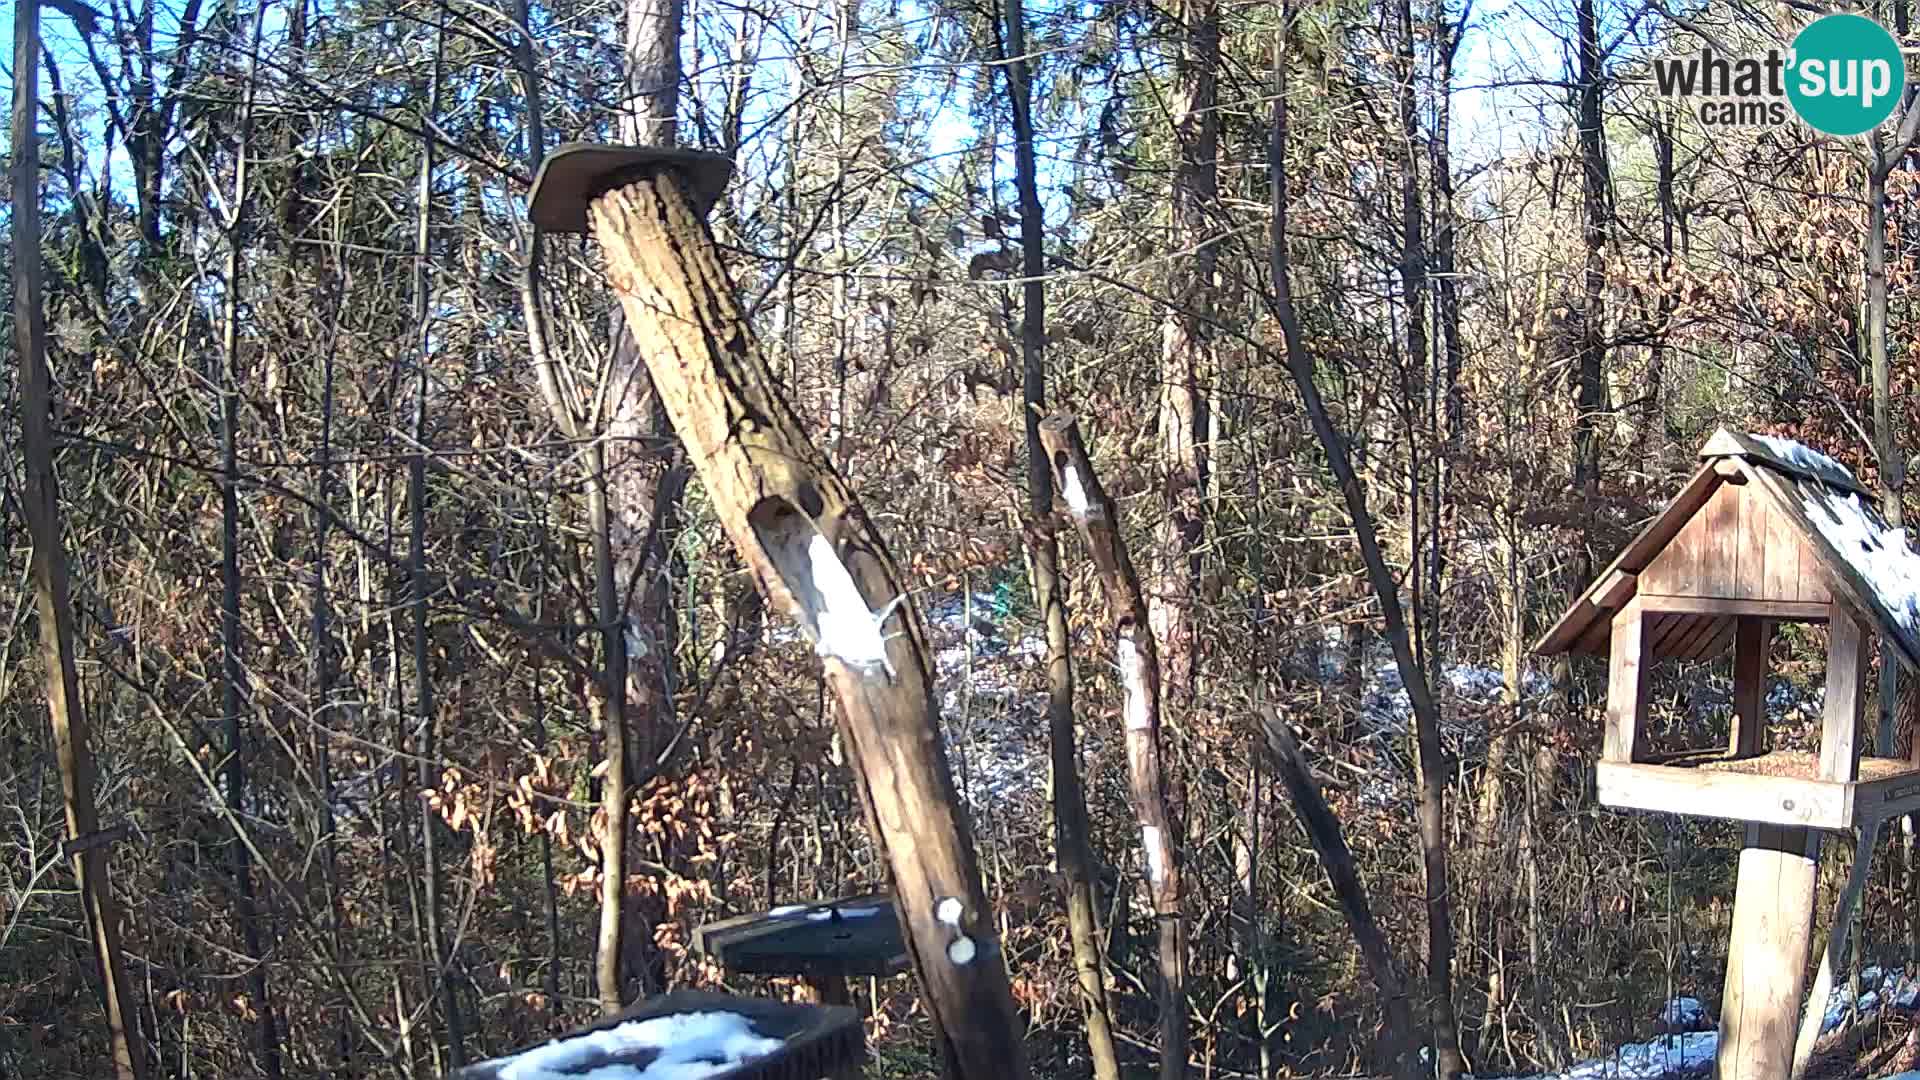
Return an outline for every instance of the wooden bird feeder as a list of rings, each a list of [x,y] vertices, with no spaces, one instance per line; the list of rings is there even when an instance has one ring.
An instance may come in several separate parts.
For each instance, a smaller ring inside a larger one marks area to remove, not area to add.
[[[1786,1080],[1791,1063],[1810,939],[1821,830],[1875,829],[1883,819],[1920,809],[1920,757],[1862,756],[1859,743],[1870,641],[1877,635],[1906,668],[1920,666],[1919,560],[1907,550],[1904,534],[1889,528],[1870,495],[1844,467],[1797,444],[1719,430],[1702,449],[1702,464],[1671,503],[1582,594],[1534,648],[1540,654],[1584,653],[1608,658],[1609,678],[1604,744],[1595,770],[1599,800],[1610,807],[1733,819],[1748,823],[1740,861],[1721,1041],[1719,1077],[1743,1080]],[[1656,755],[1648,744],[1648,705],[1651,670],[1660,659],[1709,660],[1733,650],[1733,719],[1725,747]],[[1798,622],[1828,626],[1826,690],[1817,754],[1770,746],[1765,717],[1768,645],[1775,625]]]
[[[799,976],[825,1004],[849,1004],[848,977],[897,975],[911,966],[904,937],[891,896],[871,894],[817,904],[783,907],[706,924],[694,930],[692,948],[733,973],[776,976]]]
[[[787,1003],[696,991],[673,991],[584,1026],[540,1046],[456,1070],[447,1080],[513,1080],[521,1076],[553,1077],[607,1075],[625,1065],[636,1078],[654,1069],[669,1075],[700,1075],[712,1080],[820,1080],[824,1077],[856,1076],[866,1059],[865,1032],[859,1014],[850,1008]]]

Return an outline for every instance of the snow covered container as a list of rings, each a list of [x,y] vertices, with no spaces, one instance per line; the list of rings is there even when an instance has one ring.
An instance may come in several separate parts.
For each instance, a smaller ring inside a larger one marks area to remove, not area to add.
[[[849,1008],[793,1004],[694,991],[675,991],[635,1006],[542,1045],[515,1054],[478,1063],[450,1074],[448,1080],[699,1080],[809,1080],[857,1075],[867,1056],[860,1014]]]
[[[1877,634],[1908,669],[1920,666],[1920,555],[1909,549],[1903,530],[1890,529],[1869,492],[1840,464],[1797,443],[1720,429],[1701,450],[1702,465],[1669,505],[1586,590],[1534,648],[1538,654],[1581,653],[1607,656],[1610,672],[1604,745],[1595,771],[1600,801],[1609,806],[1735,819],[1781,826],[1837,830],[1920,810],[1920,760],[1860,754],[1859,735],[1870,644]],[[1734,654],[1734,719],[1726,748],[1655,756],[1646,743],[1649,671],[1659,659],[1712,659],[1732,647]],[[1764,726],[1768,643],[1776,623],[1824,623],[1830,628],[1825,700],[1818,755],[1771,749]]]

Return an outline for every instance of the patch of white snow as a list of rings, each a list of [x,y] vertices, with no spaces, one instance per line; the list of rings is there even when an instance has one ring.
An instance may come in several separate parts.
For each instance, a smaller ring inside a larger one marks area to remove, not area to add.
[[[1857,493],[1840,498],[1823,492],[1805,498],[1805,512],[1824,537],[1876,594],[1888,613],[1908,631],[1920,624],[1920,556],[1909,547],[1905,529],[1888,529],[1862,503]]]
[[[561,1039],[497,1061],[500,1080],[699,1080],[780,1048],[781,1040],[757,1035],[746,1017],[726,1012],[693,1012],[626,1022],[607,1029]],[[610,1059],[635,1056],[650,1050],[657,1054],[643,1067]]]
[[[1857,486],[1857,481],[1849,469],[1830,457],[1793,440],[1773,436],[1757,435],[1755,439],[1761,443],[1778,459],[1825,481],[1843,486]]]

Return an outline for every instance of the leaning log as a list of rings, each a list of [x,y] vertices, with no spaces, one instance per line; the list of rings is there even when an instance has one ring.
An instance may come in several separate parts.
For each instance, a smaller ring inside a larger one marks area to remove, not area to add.
[[[778,390],[722,263],[705,218],[725,163],[695,152],[565,148],[551,156],[536,187],[531,215],[544,223],[580,218],[576,200],[588,201],[583,220],[603,248],[606,272],[672,424],[683,441],[720,522],[767,597],[813,642],[841,707],[839,716],[867,816],[891,867],[899,915],[941,1052],[962,1078],[1020,1080],[1029,1074],[1023,1038],[992,916],[980,881],[970,827],[956,794],[937,719],[926,639],[902,578],[874,525],[830,460],[812,444],[794,410]],[[561,155],[572,154],[600,176],[565,173]]]
[[[1092,469],[1075,417],[1061,412],[1041,421],[1039,435],[1051,463],[1057,500],[1079,532],[1101,576],[1123,689],[1123,723],[1131,799],[1136,815],[1159,932],[1160,1012],[1164,1077],[1184,1074],[1187,1025],[1186,972],[1186,928],[1182,910],[1180,860],[1163,777],[1160,733],[1161,675],[1157,650],[1140,581],[1119,534],[1114,504]]]

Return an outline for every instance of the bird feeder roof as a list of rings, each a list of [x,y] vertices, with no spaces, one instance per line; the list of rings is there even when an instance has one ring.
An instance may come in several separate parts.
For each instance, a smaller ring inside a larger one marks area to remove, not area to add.
[[[1532,649],[1537,654],[1608,653],[1612,616],[1643,590],[1642,573],[1655,565],[1685,531],[1713,530],[1717,534],[1694,557],[1719,563],[1706,568],[1709,577],[1746,582],[1738,598],[1752,602],[1802,603],[1810,621],[1824,621],[1806,590],[1817,587],[1821,599],[1847,603],[1865,618],[1910,669],[1920,669],[1920,554],[1909,548],[1905,530],[1891,528],[1871,495],[1843,465],[1794,441],[1722,430],[1718,430],[1700,451],[1701,465],[1676,496],[1570,606]],[[1673,632],[1664,634],[1658,654],[1702,658],[1718,653],[1732,633],[1733,611],[1676,619]],[[1798,556],[1798,572],[1732,574],[1729,568],[1744,557],[1751,567],[1764,559],[1790,559]],[[1744,506],[1724,511],[1726,520],[1701,523],[1702,511],[1730,506],[1726,485],[1739,485]]]

